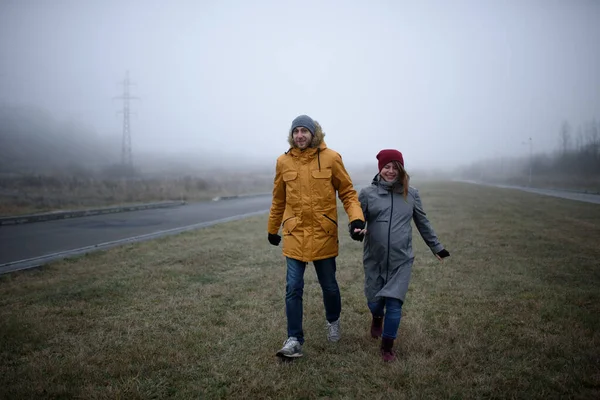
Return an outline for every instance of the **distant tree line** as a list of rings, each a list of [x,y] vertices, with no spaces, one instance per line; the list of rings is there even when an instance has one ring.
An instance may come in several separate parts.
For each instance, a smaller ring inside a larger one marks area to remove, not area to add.
[[[491,159],[480,160],[458,169],[456,175],[463,179],[476,180],[524,185],[584,188],[595,188],[600,190],[600,122],[595,119],[579,125],[574,130],[568,121],[563,122],[558,131],[556,149],[551,153],[541,153],[537,152],[527,156],[515,157],[498,157]]]
[[[76,120],[60,121],[44,110],[32,106],[14,105],[0,105],[0,176],[30,174],[89,176],[92,171],[99,171],[115,163],[118,153],[118,149],[111,150],[108,146],[92,128]],[[114,171],[106,171],[107,176]]]
[[[578,126],[576,130],[574,131],[568,121],[564,121],[560,129],[559,136],[558,151],[554,156],[551,164],[544,167],[549,167],[553,171],[560,171],[588,176],[596,176],[600,175],[600,122],[593,120]]]

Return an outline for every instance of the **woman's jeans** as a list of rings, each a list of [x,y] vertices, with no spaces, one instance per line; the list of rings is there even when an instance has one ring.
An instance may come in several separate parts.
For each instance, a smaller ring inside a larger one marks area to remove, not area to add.
[[[396,298],[384,297],[385,298],[379,298],[372,302],[368,302],[368,306],[373,316],[377,317],[381,317],[385,315],[384,320],[383,332],[382,336],[383,338],[396,339],[400,323],[403,303],[402,301]],[[383,312],[385,307],[385,313]]]
[[[304,343],[304,337],[302,325],[303,313],[303,304],[304,272],[308,263],[286,257],[287,270],[286,279],[286,309],[288,337],[296,337],[301,344]],[[313,261],[318,279],[322,290],[326,317],[328,322],[333,322],[339,319],[341,310],[341,297],[335,274],[336,272],[336,265],[335,256],[327,259]]]

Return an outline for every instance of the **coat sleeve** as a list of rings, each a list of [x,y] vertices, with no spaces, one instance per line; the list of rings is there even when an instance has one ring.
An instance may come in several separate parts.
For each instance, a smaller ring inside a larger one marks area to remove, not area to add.
[[[281,225],[283,214],[285,210],[286,192],[285,183],[282,176],[281,167],[279,159],[276,165],[276,171],[273,188],[272,201],[268,222],[268,233],[277,234]]]
[[[418,190],[414,189],[413,195],[415,202],[413,212],[413,219],[418,230],[424,241],[434,254],[435,254],[445,248],[439,241],[424,211]]]
[[[357,220],[364,221],[364,218],[360,203],[356,191],[353,186],[351,179],[345,168],[340,155],[336,153],[332,166],[332,181],[335,188],[347,214],[350,222]]]
[[[359,200],[361,204],[361,208],[365,219],[365,223],[369,221],[368,198],[368,195],[366,191],[366,188],[363,188],[360,192],[359,196]]]

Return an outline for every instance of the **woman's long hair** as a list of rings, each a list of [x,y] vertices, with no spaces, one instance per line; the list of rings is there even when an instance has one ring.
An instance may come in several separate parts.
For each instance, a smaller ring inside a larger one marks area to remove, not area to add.
[[[395,183],[393,184],[392,189],[394,192],[403,194],[404,199],[406,199],[408,194],[410,176],[403,167],[398,161],[391,161],[395,165],[399,172]]]

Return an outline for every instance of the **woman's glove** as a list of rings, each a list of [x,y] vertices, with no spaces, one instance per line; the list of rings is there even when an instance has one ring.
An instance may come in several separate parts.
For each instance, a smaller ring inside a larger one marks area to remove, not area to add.
[[[450,255],[450,253],[445,249],[443,249],[436,254],[441,258],[449,257]]]

